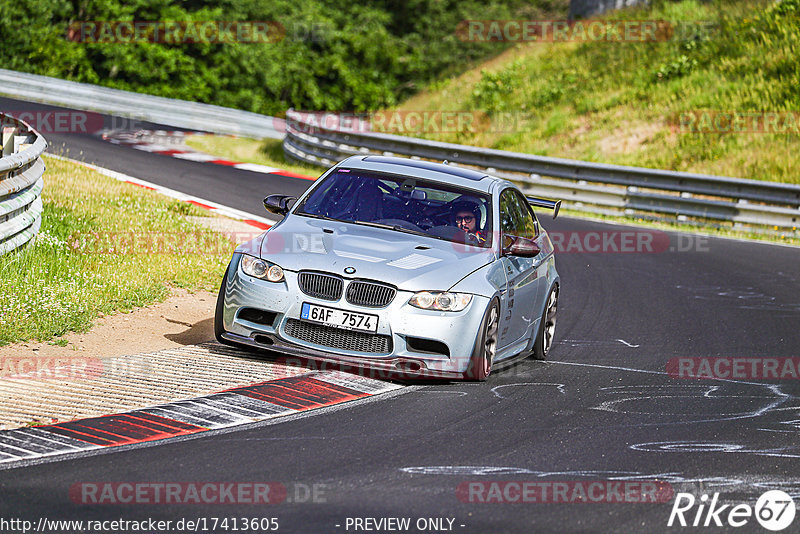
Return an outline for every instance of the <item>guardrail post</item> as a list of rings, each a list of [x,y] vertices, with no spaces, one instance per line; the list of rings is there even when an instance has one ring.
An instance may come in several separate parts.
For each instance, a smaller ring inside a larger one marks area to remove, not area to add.
[[[30,146],[27,142],[28,138],[28,135],[13,135],[13,152],[11,153],[16,153],[21,151]]]
[[[15,152],[14,147],[14,137],[16,132],[16,128],[9,126],[2,126],[2,139],[0,143],[2,146],[2,152],[0,152],[0,156],[9,156]]]

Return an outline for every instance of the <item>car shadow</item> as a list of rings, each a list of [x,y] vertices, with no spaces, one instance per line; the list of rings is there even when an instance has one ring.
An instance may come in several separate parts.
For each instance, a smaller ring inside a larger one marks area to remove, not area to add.
[[[187,329],[176,334],[164,334],[165,338],[173,342],[183,345],[191,345],[214,341],[213,318],[209,318],[190,325]],[[187,325],[188,323],[166,319],[169,322],[177,324]]]
[[[340,371],[372,379],[391,382],[404,386],[436,386],[466,384],[481,384],[477,382],[463,381],[455,379],[411,376],[397,371],[392,372],[359,367],[351,364],[341,363],[322,362],[299,356],[291,356],[265,348],[247,347],[239,347],[235,348],[213,341],[213,323],[211,329],[212,342],[204,338],[203,345],[212,350],[216,348],[229,355],[231,350],[236,351],[236,356],[245,359],[264,361],[269,361],[277,364],[306,369],[310,372]],[[513,376],[517,373],[539,368],[544,363],[522,357],[501,362],[495,366],[489,380]],[[193,339],[191,331],[197,328],[201,328],[206,321],[202,321],[186,331],[173,337],[186,336],[181,339]]]

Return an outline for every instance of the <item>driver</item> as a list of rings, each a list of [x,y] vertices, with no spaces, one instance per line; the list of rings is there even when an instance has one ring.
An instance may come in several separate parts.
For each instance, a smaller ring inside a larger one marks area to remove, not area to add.
[[[485,237],[482,232],[478,229],[478,224],[480,220],[481,212],[479,205],[472,201],[463,200],[456,202],[453,206],[453,216],[455,225],[464,232],[466,233],[468,238],[473,237],[479,243],[485,242]]]

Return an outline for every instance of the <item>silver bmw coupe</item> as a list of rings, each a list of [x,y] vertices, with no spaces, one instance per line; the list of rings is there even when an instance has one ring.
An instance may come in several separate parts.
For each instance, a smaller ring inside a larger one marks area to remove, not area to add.
[[[558,211],[561,202],[524,196],[514,184],[475,170],[412,159],[368,155],[351,157],[330,168],[299,198],[273,194],[263,201],[267,210],[284,218],[257,238],[236,248],[221,285],[215,315],[215,335],[220,342],[234,346],[259,348],[318,361],[379,371],[391,376],[485,380],[495,365],[523,357],[545,358],[553,342],[560,281],[556,268],[552,243],[531,206]]]

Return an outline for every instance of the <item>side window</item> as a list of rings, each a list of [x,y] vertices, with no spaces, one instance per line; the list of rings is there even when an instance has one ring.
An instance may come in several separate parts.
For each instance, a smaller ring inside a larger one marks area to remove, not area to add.
[[[519,205],[519,209],[522,215],[522,224],[520,228],[521,233],[519,235],[532,239],[538,235],[538,223],[526,199],[517,192],[515,196]]]
[[[513,190],[507,189],[501,194],[500,201],[500,223],[502,232],[505,234],[517,235],[516,232],[519,225],[519,214],[517,208],[517,204],[514,197]]]
[[[526,200],[518,193],[511,189],[507,189],[501,195],[500,201],[501,217],[501,225],[503,233],[520,237],[535,238],[538,232],[538,226],[535,217],[530,209]]]

